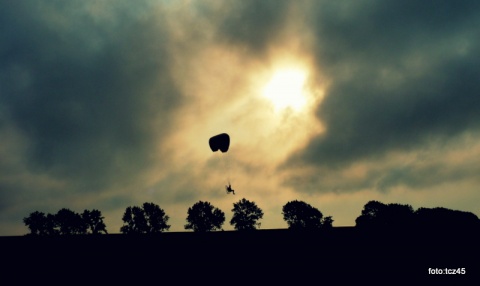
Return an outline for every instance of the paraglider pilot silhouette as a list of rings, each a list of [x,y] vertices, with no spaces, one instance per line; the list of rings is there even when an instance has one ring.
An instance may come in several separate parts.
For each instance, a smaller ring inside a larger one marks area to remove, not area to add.
[[[233,192],[233,195],[235,195],[235,191],[231,188],[231,184],[229,183],[230,184],[225,186],[226,188],[226,190],[227,194],[228,194],[232,192]]]
[[[212,151],[215,152],[219,150],[223,153],[225,153],[228,151],[230,143],[230,138],[228,134],[224,133],[211,137],[209,140],[209,145]],[[235,195],[235,191],[232,189],[231,184],[232,183],[228,182],[228,185],[225,186],[227,194],[232,193]]]

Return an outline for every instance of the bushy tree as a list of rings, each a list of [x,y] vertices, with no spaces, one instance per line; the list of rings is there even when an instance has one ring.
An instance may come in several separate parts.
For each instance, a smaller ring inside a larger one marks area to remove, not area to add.
[[[65,208],[60,209],[55,216],[55,220],[58,227],[59,234],[62,235],[86,234],[87,224],[83,220],[80,214],[76,213],[72,210]]]
[[[289,229],[298,230],[311,230],[320,229],[322,226],[322,222],[323,214],[317,209],[306,203],[302,201],[295,200],[289,202],[283,206],[282,211],[283,216],[289,227]]]
[[[456,210],[454,210],[442,207],[428,208],[421,207],[415,211],[415,226],[424,229],[476,229],[480,228],[480,220],[474,213]]]
[[[470,229],[480,227],[480,221],[476,215],[472,213],[457,210],[453,210],[441,207],[431,208],[420,208],[415,211],[410,205],[393,203],[389,204],[384,204],[380,202],[372,200],[365,204],[360,216],[356,220],[356,227],[372,229],[393,229],[418,228],[418,230],[439,229]]]
[[[105,223],[103,221],[104,217],[102,217],[101,213],[99,210],[93,209],[92,211],[86,210],[85,209],[81,216],[83,220],[86,225],[87,229],[87,233],[92,234],[99,234],[103,233],[108,234]]]
[[[233,215],[232,220],[231,218],[230,224],[233,225],[236,230],[254,230],[262,225],[257,221],[263,218],[263,212],[254,202],[250,202],[244,198],[238,202],[233,204],[234,208],[232,209]]]
[[[321,222],[322,228],[327,229],[329,229],[333,227],[333,221],[334,221],[332,217],[333,216],[326,216],[328,217],[323,217],[322,220],[322,224]]]
[[[28,227],[30,231],[30,235],[36,235],[43,236],[48,235],[47,228],[48,223],[47,220],[45,213],[36,211],[23,219],[24,224]]]
[[[382,225],[382,214],[387,206],[379,201],[372,200],[365,204],[360,216],[356,218],[355,223],[356,221],[356,227],[377,227]]]
[[[134,234],[145,233],[147,228],[146,218],[141,208],[137,206],[130,207],[129,205],[126,210],[122,218],[124,225],[120,229],[121,232],[125,234]]]
[[[404,228],[413,226],[414,220],[414,213],[413,208],[409,205],[398,204],[394,203],[388,204],[384,204],[378,201],[373,200],[365,204],[360,216],[356,220],[356,227],[363,228]]]
[[[223,224],[225,220],[225,216],[224,212],[217,208],[215,208],[208,202],[199,201],[189,208],[187,213],[188,215],[186,219],[188,223],[185,225],[185,229],[191,229],[195,232],[207,232],[216,230],[220,229]]]
[[[159,233],[170,228],[171,227],[167,223],[169,219],[169,216],[165,214],[165,211],[155,204],[145,202],[142,207],[135,206],[131,207],[127,207],[122,219],[124,221],[124,225],[121,227],[120,231],[125,234],[144,234]]]
[[[144,203],[143,208],[147,222],[148,229],[147,233],[159,233],[170,228],[171,227],[167,223],[170,217],[166,215],[164,210],[157,205],[152,203]]]

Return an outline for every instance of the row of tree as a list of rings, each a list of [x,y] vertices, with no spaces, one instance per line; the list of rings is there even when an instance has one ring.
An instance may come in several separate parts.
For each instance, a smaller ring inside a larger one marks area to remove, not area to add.
[[[441,208],[419,208],[415,212],[411,206],[393,203],[387,205],[377,201],[369,201],[364,207],[360,215],[356,220],[356,227],[363,229],[380,229],[391,228],[400,229],[416,227],[427,228],[471,228],[480,226],[480,221],[474,213]],[[37,211],[32,213],[23,220],[32,235],[48,236],[53,235],[94,234],[108,234],[100,210],[85,210],[81,215],[68,209],[63,208],[55,214],[45,214]],[[126,234],[140,234],[159,233],[169,230],[170,226],[168,223],[169,217],[161,207],[153,203],[145,203],[141,206],[127,207],[122,218],[123,222],[120,232]],[[291,230],[310,230],[327,229],[332,227],[333,220],[331,216],[324,217],[318,209],[302,201],[294,200],[285,204],[282,209],[282,215]],[[188,209],[186,221],[184,228],[196,232],[205,232],[221,230],[225,220],[225,213],[208,202],[199,201]],[[233,204],[233,215],[230,223],[237,231],[255,230],[261,226],[260,221],[263,217],[263,211],[254,203],[244,198]]]
[[[36,211],[23,219],[24,223],[30,231],[29,235],[49,236],[54,235],[93,234],[108,234],[100,210],[85,210],[81,215],[65,208],[54,214],[47,214]],[[159,233],[169,230],[170,226],[167,222],[170,218],[160,206],[153,203],[146,202],[141,206],[127,207],[122,218],[123,224],[119,231],[124,234],[144,234]],[[324,217],[319,210],[304,202],[295,200],[289,202],[283,206],[282,213],[290,229],[308,229],[331,228],[333,221],[332,216]],[[220,230],[225,222],[225,213],[208,202],[200,201],[188,209],[186,221],[184,228],[196,232],[206,232]],[[255,230],[261,226],[260,221],[265,213],[255,203],[244,198],[233,204],[233,215],[230,223],[237,231]]]
[[[32,213],[27,217],[23,219],[24,223],[30,229],[30,234],[44,236],[60,235],[83,234],[107,234],[106,226],[103,220],[104,218],[99,210],[85,210],[81,215],[65,208],[63,208],[55,214],[46,214],[42,212],[36,211]]]

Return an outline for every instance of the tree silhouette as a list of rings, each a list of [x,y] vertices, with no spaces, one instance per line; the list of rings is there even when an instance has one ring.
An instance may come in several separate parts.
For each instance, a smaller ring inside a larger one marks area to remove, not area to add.
[[[236,230],[255,230],[258,225],[259,228],[261,224],[257,221],[263,218],[263,212],[254,202],[250,202],[244,198],[238,202],[233,204],[234,208],[232,209],[233,215],[232,220],[231,218],[230,224],[233,225]]]
[[[385,214],[387,227],[402,228],[408,228],[413,226],[414,220],[414,211],[411,205],[406,204],[390,203],[385,210]]]
[[[204,202],[200,201],[195,203],[192,207],[188,209],[187,224],[185,225],[185,229],[191,229],[195,232],[207,232],[216,230],[220,229],[223,224],[225,220],[225,216],[224,212],[217,208],[215,208],[208,202]]]
[[[480,227],[480,221],[478,217],[474,214],[470,212],[461,211],[457,210],[453,210],[441,207],[431,208],[422,208],[416,209],[415,214],[416,226],[423,229],[447,229],[460,228],[467,229],[469,228],[474,229]]]
[[[169,218],[161,208],[157,205],[153,203],[144,203],[143,208],[136,206],[131,207],[127,207],[122,219],[124,221],[124,225],[121,227],[120,231],[125,234],[140,234],[144,233],[148,234],[153,233],[159,233],[170,228],[170,225],[167,225]]]
[[[83,220],[87,227],[87,233],[96,235],[97,234],[101,234],[102,232],[106,234],[108,234],[105,223],[103,221],[104,217],[102,217],[101,213],[99,210],[93,209],[92,211],[86,210],[85,209],[81,216]]]
[[[386,207],[386,205],[378,201],[372,200],[365,204],[360,216],[356,218],[355,223],[356,221],[356,227],[379,227],[383,225],[382,218],[382,213]]]
[[[23,219],[25,225],[29,228],[30,232],[28,235],[49,236],[60,234],[58,228],[58,224],[55,215],[49,214],[45,215],[43,212],[35,211],[28,216]]]
[[[332,217],[333,216],[329,216],[322,218],[322,228],[327,229],[331,229],[333,226],[333,221],[334,221]]]
[[[295,200],[289,202],[283,206],[282,211],[283,216],[289,227],[289,229],[298,230],[312,230],[321,228],[324,221],[327,224],[333,222],[330,216],[328,220],[322,221],[323,214],[317,209],[306,203],[302,201]]]
[[[124,225],[121,227],[120,231],[125,234],[133,234],[146,233],[147,229],[147,224],[145,216],[143,210],[137,206],[127,207],[122,219],[124,221]]]
[[[414,213],[413,208],[409,205],[405,205],[393,203],[389,204],[384,204],[378,201],[373,200],[365,204],[360,216],[355,220],[356,224],[356,227],[363,228],[403,228],[412,227],[414,222]]]
[[[47,224],[48,224],[46,215],[42,212],[35,211],[28,216],[23,219],[24,224],[28,227],[30,231],[30,235],[35,235],[44,236],[48,235],[47,228]]]
[[[62,235],[86,234],[87,229],[87,225],[83,220],[81,215],[69,209],[63,208],[55,214],[55,221],[58,227],[59,234]]]
[[[143,208],[147,222],[148,229],[147,233],[159,233],[170,228],[170,225],[166,225],[169,219],[169,216],[166,215],[164,210],[157,205],[152,203],[144,203]]]
[[[46,219],[45,231],[46,235],[50,236],[59,235],[60,233],[58,226],[56,215],[50,214],[51,213],[47,214]]]

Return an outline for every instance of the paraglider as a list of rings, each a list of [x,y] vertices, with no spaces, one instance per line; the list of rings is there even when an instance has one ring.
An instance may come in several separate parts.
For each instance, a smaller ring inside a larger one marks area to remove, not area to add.
[[[223,153],[227,152],[229,148],[230,142],[230,138],[228,134],[227,133],[223,133],[212,137],[209,140],[209,145],[212,151],[215,152],[219,150]]]
[[[209,144],[210,148],[213,152],[217,152],[219,149],[222,153],[226,153],[229,149],[230,143],[230,136],[226,133],[221,133],[210,138],[209,140]],[[225,186],[227,194],[231,193],[235,194],[235,192],[231,187],[230,181],[229,183],[228,181],[228,185]],[[228,165],[227,163],[226,170],[228,173]],[[228,153],[224,155],[221,156],[229,155],[228,154]]]

